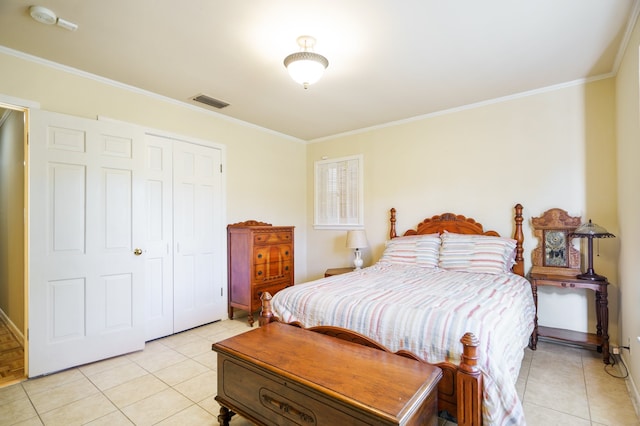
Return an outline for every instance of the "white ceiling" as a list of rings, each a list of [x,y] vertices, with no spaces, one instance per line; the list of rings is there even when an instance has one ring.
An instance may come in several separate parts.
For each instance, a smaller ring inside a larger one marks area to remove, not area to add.
[[[307,141],[533,90],[614,73],[630,20],[635,18],[640,0],[253,0],[1,0],[0,5],[0,45],[191,104],[190,96],[203,93],[231,104],[220,113]],[[305,90],[290,79],[282,63],[285,56],[298,50],[296,37],[308,34],[318,39],[315,51],[327,57],[330,64],[321,81]],[[33,3],[49,8],[62,18],[80,25],[76,32],[35,22],[27,10]]]

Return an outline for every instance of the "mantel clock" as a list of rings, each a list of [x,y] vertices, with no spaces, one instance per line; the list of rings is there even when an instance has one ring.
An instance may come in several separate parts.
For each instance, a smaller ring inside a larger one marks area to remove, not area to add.
[[[532,217],[532,227],[539,243],[532,253],[532,273],[554,274],[574,276],[580,273],[580,252],[574,248],[569,236],[581,223],[581,218],[569,216],[567,212],[557,207],[546,211],[541,217]]]

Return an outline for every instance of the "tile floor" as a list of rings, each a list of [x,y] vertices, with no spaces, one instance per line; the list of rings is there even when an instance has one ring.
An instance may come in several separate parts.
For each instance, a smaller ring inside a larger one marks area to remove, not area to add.
[[[219,407],[214,398],[216,391],[216,355],[211,350],[211,343],[250,330],[244,321],[239,319],[211,324],[148,343],[143,351],[94,363],[47,376],[0,388],[0,425],[191,425],[216,425]],[[592,351],[541,341],[536,352],[527,349],[518,381],[518,389],[523,403],[528,425],[640,425],[627,390],[625,380],[611,377],[606,371],[599,355]],[[230,424],[237,426],[244,426],[250,423],[236,415]],[[452,424],[441,419],[440,426]]]

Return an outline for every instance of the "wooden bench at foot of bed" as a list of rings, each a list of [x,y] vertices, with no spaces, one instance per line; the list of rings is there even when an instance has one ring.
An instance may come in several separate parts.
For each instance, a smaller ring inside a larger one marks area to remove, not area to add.
[[[477,365],[477,349],[479,342],[475,335],[467,332],[460,340],[463,348],[460,365],[447,362],[432,364],[442,369],[443,375],[438,384],[438,411],[444,411],[456,417],[459,426],[477,426],[482,425],[482,376]],[[392,353],[389,349],[369,338],[356,332],[344,328],[329,326],[308,327],[309,330]],[[271,294],[266,292],[261,295],[262,303],[262,309],[259,320],[261,326],[271,322],[280,321],[274,314],[271,307]],[[410,351],[401,350],[394,354],[414,359],[420,362],[428,363]],[[304,328],[300,323],[292,323],[288,325]]]

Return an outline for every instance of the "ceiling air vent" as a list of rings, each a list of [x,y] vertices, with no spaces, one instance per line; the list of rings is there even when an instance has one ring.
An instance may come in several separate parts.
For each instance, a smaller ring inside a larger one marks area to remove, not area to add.
[[[199,102],[218,109],[221,109],[226,107],[229,106],[229,103],[213,98],[207,95],[201,94],[192,97],[193,101]]]

